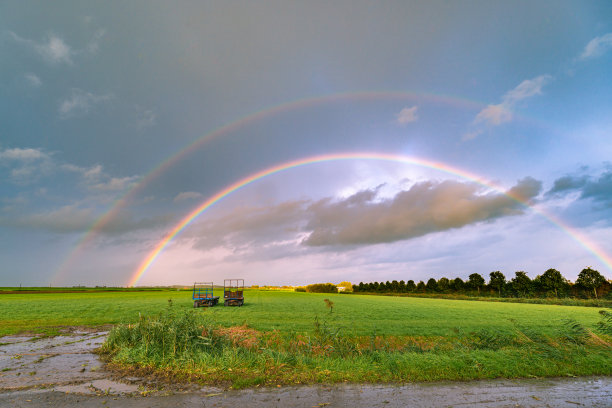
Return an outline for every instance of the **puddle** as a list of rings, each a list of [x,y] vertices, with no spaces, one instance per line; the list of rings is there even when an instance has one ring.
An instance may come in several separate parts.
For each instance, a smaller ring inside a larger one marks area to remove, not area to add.
[[[10,390],[41,386],[49,387],[55,384],[63,384],[101,379],[109,375],[102,370],[102,364],[92,351],[102,344],[106,333],[84,333],[76,335],[44,338],[8,336],[0,338],[0,390]]]
[[[125,384],[107,379],[100,379],[89,382],[79,384],[59,386],[54,387],[55,392],[56,391],[67,393],[98,395],[110,395],[133,394],[138,393],[139,389],[138,385],[130,384]]]

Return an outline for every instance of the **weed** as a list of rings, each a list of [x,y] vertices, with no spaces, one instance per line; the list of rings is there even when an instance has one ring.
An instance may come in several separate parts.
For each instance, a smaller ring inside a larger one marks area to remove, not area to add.
[[[324,299],[323,299],[326,304],[326,306],[330,311],[331,314],[333,312],[334,302],[326,298]]]
[[[564,319],[562,323],[563,323],[564,334],[563,334],[562,338],[567,341],[579,345],[584,345],[590,336],[590,332],[580,323],[573,319]]]
[[[599,331],[605,334],[612,336],[612,311],[600,310],[599,313],[601,316],[601,320],[597,323],[597,327]]]
[[[514,339],[511,337],[497,331],[493,331],[489,329],[483,329],[472,333],[468,339],[468,344],[475,348],[483,350],[498,350],[513,343]]]

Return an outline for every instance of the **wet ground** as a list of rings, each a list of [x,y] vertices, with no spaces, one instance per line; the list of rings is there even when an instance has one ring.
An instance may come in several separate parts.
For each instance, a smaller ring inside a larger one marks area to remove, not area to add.
[[[612,407],[612,377],[552,379],[502,380],[459,382],[443,382],[402,385],[354,385],[289,387],[242,390],[226,390],[208,387],[200,388],[188,387],[189,391],[179,391],[140,378],[130,377],[118,379],[105,369],[93,350],[101,345],[106,333],[75,332],[68,336],[45,338],[11,336],[0,338],[0,407],[216,407],[246,406],[251,407],[441,407]]]

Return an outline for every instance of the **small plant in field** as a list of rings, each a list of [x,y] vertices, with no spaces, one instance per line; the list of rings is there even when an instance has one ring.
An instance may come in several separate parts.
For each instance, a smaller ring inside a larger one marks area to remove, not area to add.
[[[173,303],[172,299],[168,299],[168,307],[172,307]]]
[[[334,302],[326,298],[324,301],[326,303],[326,307],[329,308],[331,314],[333,312]]]
[[[608,335],[612,335],[612,311],[600,310],[599,313],[601,315],[601,319],[597,326],[600,331]]]
[[[568,341],[576,344],[581,345],[585,344],[590,335],[589,331],[582,325],[573,319],[565,319],[563,322],[564,330],[565,334],[564,334],[563,338]]]

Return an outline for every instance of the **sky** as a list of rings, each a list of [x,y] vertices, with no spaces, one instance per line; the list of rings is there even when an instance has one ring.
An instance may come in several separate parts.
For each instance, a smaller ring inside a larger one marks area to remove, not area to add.
[[[608,1],[395,1],[373,2],[351,1],[225,1],[221,2],[165,1],[4,1],[0,5],[0,286],[167,285],[241,278],[248,284],[300,285],[318,282],[449,279],[500,270],[509,279],[522,270],[532,278],[554,267],[572,282],[587,265],[612,279],[612,4]]]

